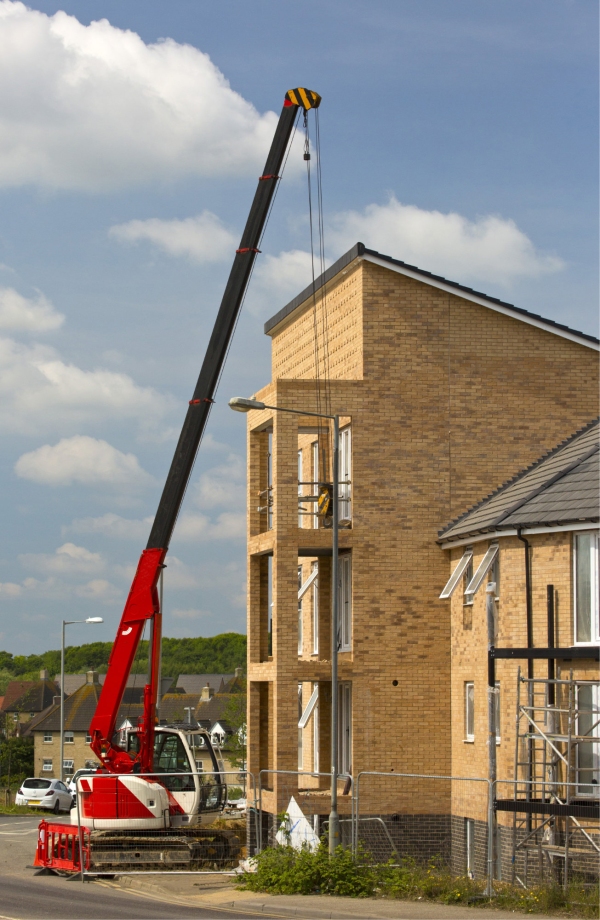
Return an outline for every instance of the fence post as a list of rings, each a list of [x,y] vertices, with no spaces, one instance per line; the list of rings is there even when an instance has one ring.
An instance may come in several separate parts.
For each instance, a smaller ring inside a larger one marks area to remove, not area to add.
[[[494,873],[495,815],[494,802],[496,795],[496,780],[492,781],[488,780],[488,834],[487,885],[485,894],[490,897],[494,897],[493,881]]]

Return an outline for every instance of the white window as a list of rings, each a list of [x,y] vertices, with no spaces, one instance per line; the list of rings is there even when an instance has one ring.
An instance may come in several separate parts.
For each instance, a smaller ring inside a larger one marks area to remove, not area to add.
[[[351,504],[351,429],[349,426],[340,431],[339,436],[339,481],[340,485],[339,502],[339,520],[351,520],[352,515]]]
[[[269,431],[268,438],[267,467],[267,503],[268,507],[267,520],[268,529],[272,529],[273,525],[272,495],[273,477],[273,464],[272,460],[273,450],[273,433]]]
[[[68,774],[72,774],[74,769],[74,759],[63,759],[63,772]]]
[[[43,741],[44,739],[44,743],[51,743],[53,740],[53,735],[51,731],[45,731]]]
[[[303,729],[298,726],[298,770],[303,770]],[[298,721],[300,722],[303,712],[303,690],[302,683],[298,683]]]
[[[64,734],[64,743],[68,743],[70,744],[74,743],[74,735],[73,731],[65,731]]]
[[[497,543],[491,543],[477,569],[465,588],[465,596],[474,595],[480,587],[493,564],[499,551],[499,547]]]
[[[474,710],[474,682],[470,681],[464,683],[465,705],[465,740],[470,741],[474,741],[474,729],[475,725]]]
[[[313,726],[313,772],[319,772],[319,709],[318,704],[316,704],[312,714]],[[318,684],[313,684],[314,688],[318,688]]]
[[[85,743],[90,744],[92,740],[91,734],[89,733],[90,732],[86,733]]]
[[[14,722],[18,722],[19,720],[19,716],[17,712],[13,713],[13,720]]]
[[[465,818],[465,865],[467,877],[473,879],[475,870],[475,823],[474,819]]]
[[[311,492],[313,496],[319,495],[319,441],[314,441],[311,446],[312,460],[312,487]],[[313,504],[314,513],[312,519],[312,525],[313,529],[318,529],[319,525],[318,505],[316,501]]]
[[[577,685],[577,705],[578,709],[577,728],[577,736],[595,739],[588,741],[579,741],[577,748],[578,794],[598,797],[600,793],[600,685],[589,683]]]
[[[268,648],[267,653],[269,657],[273,654],[272,650],[273,644],[273,611],[274,607],[273,592],[273,556],[269,555],[267,558],[267,600],[268,610],[267,615],[268,621],[267,625],[268,633]]]
[[[312,587],[312,655],[318,655],[319,651],[319,598],[318,575],[314,581]],[[312,571],[318,573],[318,562],[312,564]]]
[[[473,552],[472,548],[467,547],[448,581],[445,586],[440,595],[440,599],[446,599],[451,597],[462,575],[470,581],[472,577],[472,560]],[[467,577],[467,571],[470,563],[470,573]],[[465,588],[467,582],[465,582]]]
[[[196,767],[196,771],[201,774],[204,770],[203,763],[203,761],[199,761],[195,760]]]
[[[466,591],[467,585],[469,585],[473,578],[473,557],[471,552],[470,558],[467,561],[463,578],[463,606],[473,606],[473,593],[467,594]]]
[[[348,651],[351,649],[352,631],[352,559],[350,553],[346,553],[339,556],[339,584],[338,607],[339,624],[338,643],[340,651]]]
[[[302,566],[298,566],[298,590],[299,594],[298,603],[298,655],[301,656],[303,652],[303,603],[302,598],[300,595],[302,587]]]
[[[303,514],[304,508],[300,503],[300,497],[304,495],[303,488],[304,490],[303,481],[303,453],[302,449],[298,449],[297,469],[298,475],[298,494],[299,498],[298,505],[298,526],[300,529],[303,525]]]
[[[600,639],[598,594],[599,590],[598,565],[598,534],[593,532],[586,532],[574,534],[574,598],[575,620],[575,640],[577,644],[597,643]]]
[[[340,683],[338,690],[338,773],[343,774],[350,773],[352,768],[352,687],[351,683]]]
[[[501,711],[500,702],[500,683],[496,682],[495,686],[494,703],[494,713],[496,737],[496,742],[498,745],[501,741],[501,726],[500,715]]]
[[[45,772],[52,772],[53,767],[52,766],[52,760],[50,759],[44,759],[43,762],[42,771]]]

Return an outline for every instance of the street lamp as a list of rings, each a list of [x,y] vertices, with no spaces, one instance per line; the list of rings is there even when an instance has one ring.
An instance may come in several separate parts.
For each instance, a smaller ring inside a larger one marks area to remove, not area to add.
[[[269,405],[252,398],[234,397],[229,400],[229,407],[235,411],[246,413],[253,410],[261,410],[265,409],[334,420],[333,450],[332,573],[332,622],[331,645],[332,666],[331,671],[331,809],[329,819],[329,852],[332,856],[340,842],[340,826],[338,810],[337,784],[338,776],[338,599],[338,548],[339,526],[338,501],[339,489],[339,416],[324,414]]]
[[[60,779],[63,780],[64,774],[64,679],[65,675],[64,671],[65,665],[65,627],[76,623],[99,624],[104,623],[103,618],[99,617],[90,617],[85,620],[72,621],[62,620],[62,627],[61,655],[60,702]]]

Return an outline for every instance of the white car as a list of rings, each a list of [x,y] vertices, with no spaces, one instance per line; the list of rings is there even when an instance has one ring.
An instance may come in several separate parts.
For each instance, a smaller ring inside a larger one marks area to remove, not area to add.
[[[95,768],[81,768],[67,781],[67,787],[71,794],[74,805],[77,789],[77,780],[83,776],[96,774],[98,768],[94,767]]]
[[[63,782],[57,779],[29,778],[23,781],[15,798],[15,804],[33,806],[50,810],[57,814],[61,811],[70,812],[72,796]]]

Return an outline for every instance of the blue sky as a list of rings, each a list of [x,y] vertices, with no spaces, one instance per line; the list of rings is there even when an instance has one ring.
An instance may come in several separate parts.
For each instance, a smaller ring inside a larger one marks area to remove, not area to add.
[[[0,646],[19,654],[58,646],[61,618],[105,617],[102,627],[71,627],[70,642],[113,638],[135,563],[144,545],[180,426],[284,93],[302,84],[322,93],[321,124],[327,258],[332,261],[357,241],[591,334],[597,330],[597,7],[586,0],[419,0],[319,2],[170,0],[18,3],[0,0],[0,362],[0,462],[4,485],[0,495]],[[293,151],[171,549],[165,584],[165,633],[176,637],[245,629],[244,482],[245,422],[225,408],[230,395],[251,393],[270,378],[269,345],[262,324],[308,282],[306,186],[300,150]]]

